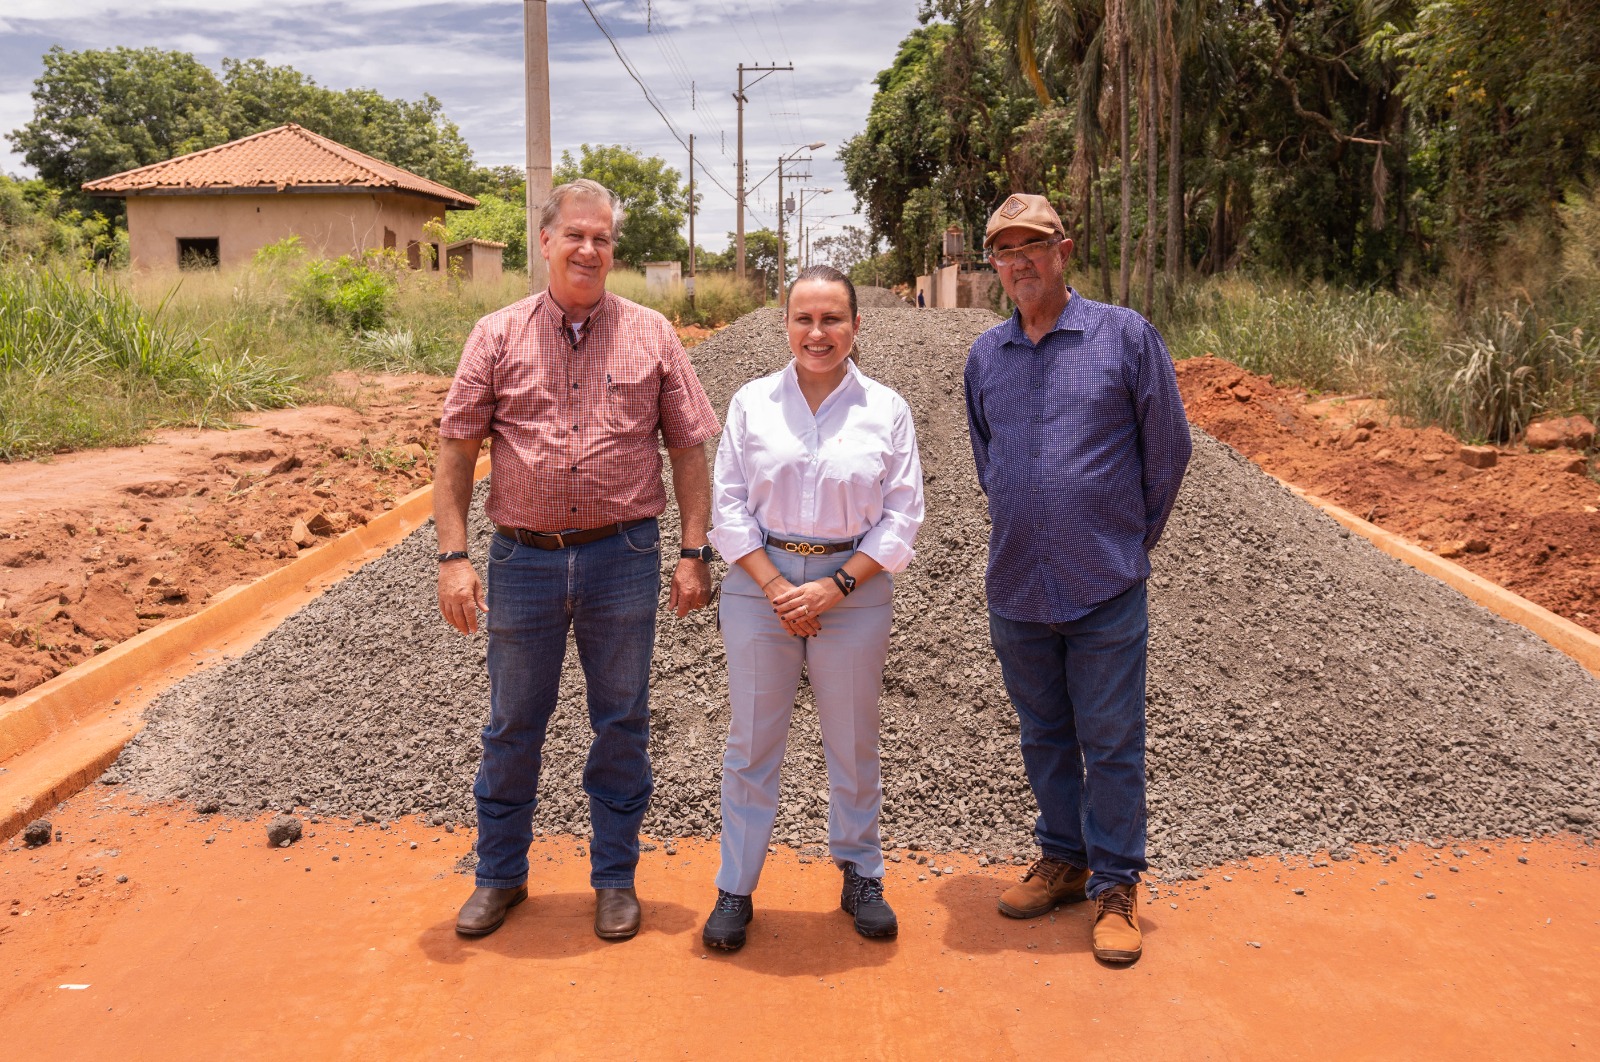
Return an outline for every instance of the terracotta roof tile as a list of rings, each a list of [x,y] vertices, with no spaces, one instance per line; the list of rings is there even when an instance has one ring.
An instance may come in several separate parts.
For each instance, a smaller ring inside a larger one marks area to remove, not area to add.
[[[370,188],[404,191],[444,201],[453,209],[469,209],[479,205],[475,199],[448,187],[362,153],[295,124],[290,123],[217,146],[82,184],[83,191],[99,195],[120,196],[192,190],[199,193],[253,189],[282,191],[288,189]]]

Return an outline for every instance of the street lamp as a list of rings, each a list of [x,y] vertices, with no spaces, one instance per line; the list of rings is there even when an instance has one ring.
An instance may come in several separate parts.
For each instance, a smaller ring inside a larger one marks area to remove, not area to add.
[[[804,208],[807,201],[822,195],[831,194],[834,189],[824,188],[807,193],[803,189],[799,198],[797,228],[797,235],[804,236]],[[808,265],[808,261],[802,260],[801,267]]]
[[[786,162],[792,160],[803,151],[815,150],[825,146],[825,141],[817,141],[797,148],[793,151],[779,158],[777,167],[778,187],[778,296],[781,300],[785,286],[786,274],[786,249],[783,220],[784,210],[783,182],[784,174],[783,167]]]

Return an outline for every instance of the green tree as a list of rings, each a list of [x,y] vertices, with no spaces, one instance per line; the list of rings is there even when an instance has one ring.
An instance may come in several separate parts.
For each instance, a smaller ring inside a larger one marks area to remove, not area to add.
[[[1462,295],[1470,298],[1470,288],[1491,279],[1485,260],[1510,228],[1527,217],[1551,221],[1565,192],[1600,163],[1600,31],[1600,0],[1559,0],[1553,3],[1511,0],[1491,4],[1438,0],[1421,7],[1410,30],[1394,35],[1394,54],[1406,63],[1399,86],[1430,123],[1423,150],[1440,171],[1445,225],[1465,274]]]
[[[24,126],[7,137],[41,179],[77,205],[90,203],[78,190],[81,183],[223,142],[228,138],[221,108],[222,86],[214,73],[187,53],[122,47],[74,52],[53,45],[43,58],[44,71],[33,85],[34,115]]]
[[[256,58],[243,60],[223,59],[226,139],[233,139],[292,121],[331,139],[461,191],[474,174],[471,151],[456,125],[444,115],[441,103],[428,93],[415,101],[390,99],[370,89],[330,90],[290,66],[271,66]]]
[[[526,210],[522,200],[511,201],[491,193],[485,193],[478,198],[480,204],[476,210],[447,212],[447,230],[451,240],[478,238],[506,244],[502,262],[509,268],[525,268],[527,263]]]
[[[969,234],[978,232],[1001,194],[1016,187],[1016,168],[1032,162],[1010,153],[1019,143],[1018,133],[1039,111],[1032,91],[1017,91],[1006,78],[1004,49],[997,31],[975,14],[956,25],[939,23],[915,29],[902,43],[892,66],[881,72],[865,130],[840,148],[847,181],[869,223],[871,235],[887,238],[895,263],[893,281],[904,281],[937,265],[942,231],[954,221]]]
[[[867,231],[857,226],[845,226],[839,233],[819,238],[813,241],[811,249],[812,260],[830,265],[848,274],[859,264],[872,258],[877,254],[878,244]]]
[[[470,148],[437,99],[428,94],[415,101],[389,99],[370,89],[330,90],[288,66],[271,66],[258,59],[224,60],[222,78],[187,53],[122,47],[71,52],[56,46],[45,53],[43,74],[33,82],[33,118],[7,137],[46,184],[60,192],[68,206],[89,206],[120,214],[121,204],[86,198],[78,191],[81,183],[212,146],[291,121],[368,154],[453,187],[468,182],[474,172]]]
[[[557,185],[583,177],[600,182],[619,197],[627,214],[616,250],[616,260],[637,269],[646,261],[687,260],[687,243],[680,231],[687,219],[687,192],[679,173],[657,157],[643,155],[620,145],[581,145],[579,158],[575,160],[569,151],[564,151],[552,177]]]

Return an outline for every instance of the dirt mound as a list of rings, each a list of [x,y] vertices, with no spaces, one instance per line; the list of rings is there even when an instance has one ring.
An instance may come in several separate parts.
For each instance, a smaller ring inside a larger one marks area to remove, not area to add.
[[[1494,467],[1476,470],[1458,460],[1459,441],[1441,429],[1403,427],[1380,402],[1360,397],[1325,397],[1312,402],[1304,392],[1277,387],[1270,378],[1255,376],[1219,358],[1196,358],[1178,364],[1179,383],[1192,422],[1225,441],[1275,475],[1447,557],[1494,582],[1600,634],[1600,489],[1591,464],[1571,450],[1537,454],[1522,447],[1499,447]]]
[[[1195,432],[1196,454],[1152,577],[1149,759],[1152,860],[1169,874],[1256,853],[1336,851],[1351,844],[1576,830],[1592,833],[1600,802],[1600,684],[1548,645],[1353,537],[1205,433]],[[239,660],[188,680],[152,706],[149,724],[106,777],[151,795],[214,802],[235,813],[277,808],[387,818],[413,813],[471,822],[471,785],[487,703],[483,638],[459,638],[435,614],[433,536],[428,527],[303,609]],[[896,624],[883,699],[884,829],[891,841],[1007,854],[1031,851],[1032,805],[1017,746],[1016,726],[988,640],[982,583],[988,522],[966,438],[960,374],[968,343],[995,319],[984,311],[866,312],[863,369],[902,392],[915,414],[927,480],[928,514],[912,567],[896,580]],[[711,835],[717,828],[720,759],[727,726],[724,657],[709,613],[679,621],[662,612],[651,695],[656,792],[645,829],[654,836]],[[562,705],[550,729],[538,828],[585,834],[588,812],[579,781],[588,733],[575,654],[569,652]],[[789,747],[775,840],[797,846],[825,840],[826,781],[813,704],[804,690]],[[696,366],[718,408],[747,380],[787,360],[778,311],[752,313],[695,350]],[[481,564],[489,529],[475,505],[474,554]]]
[[[7,501],[0,518],[0,699],[23,693],[87,658],[170,618],[185,616],[205,606],[214,594],[267,573],[350,526],[362,524],[429,479],[441,395],[449,381],[411,376],[370,379],[358,391],[363,410],[318,405],[246,416],[250,424],[235,431],[167,431],[144,446],[61,455],[46,462],[0,463],[0,493]],[[296,520],[312,525],[296,544]]]

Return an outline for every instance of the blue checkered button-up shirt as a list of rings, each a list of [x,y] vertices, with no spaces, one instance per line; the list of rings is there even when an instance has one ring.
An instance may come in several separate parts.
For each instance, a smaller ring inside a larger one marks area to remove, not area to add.
[[[992,523],[986,584],[989,609],[1002,617],[1023,622],[1057,623],[1075,620],[1149,576],[1148,553],[1159,540],[1179,490],[1192,447],[1171,358],[1157,329],[1132,310],[1091,301],[1073,292],[1054,328],[1036,345],[1029,340],[1017,314],[975,340],[964,371],[970,435],[980,483],[987,496]]]

